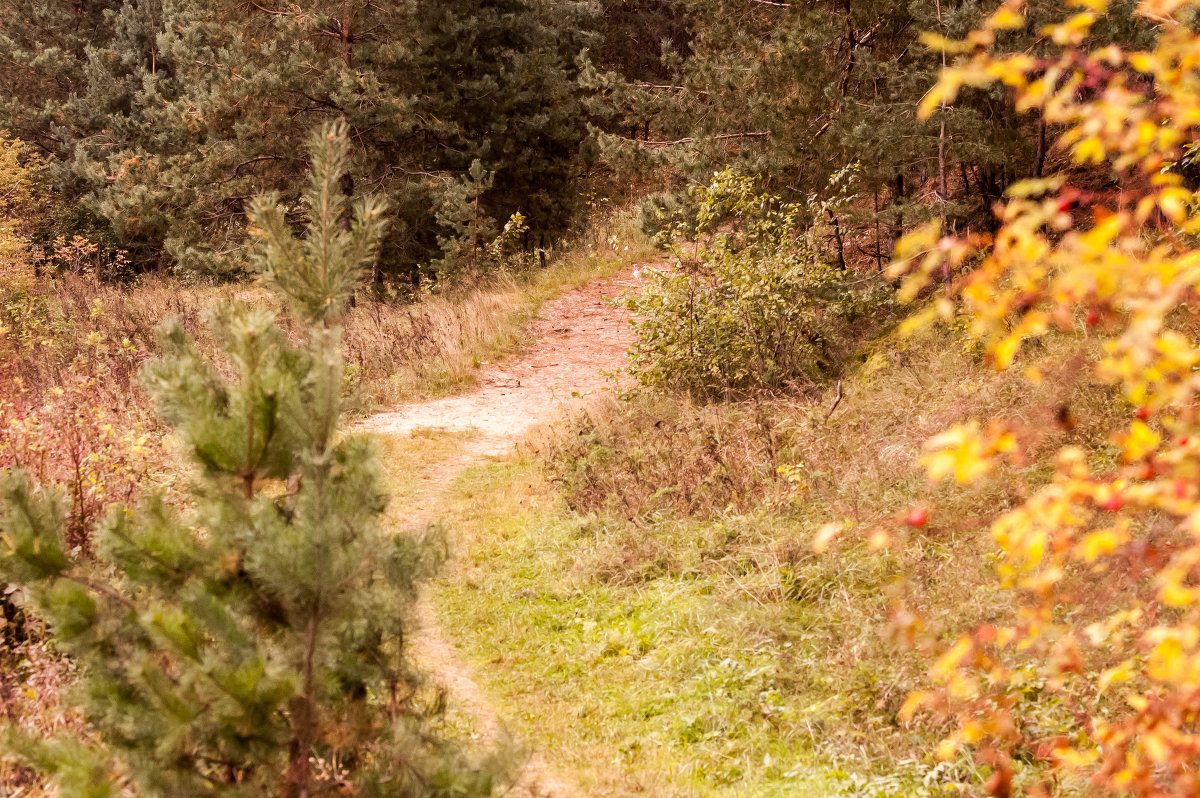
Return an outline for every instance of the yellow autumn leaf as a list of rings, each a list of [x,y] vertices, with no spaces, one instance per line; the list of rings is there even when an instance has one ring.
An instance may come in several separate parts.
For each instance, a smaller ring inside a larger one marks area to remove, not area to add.
[[[1125,539],[1115,529],[1104,529],[1089,534],[1084,538],[1079,547],[1080,554],[1089,563],[1093,562],[1100,557],[1112,553]]]
[[[1135,675],[1135,671],[1131,661],[1127,660],[1118,665],[1105,671],[1100,677],[1097,682],[1100,693],[1106,692],[1110,686],[1131,680]]]
[[[1159,734],[1152,731],[1142,735],[1140,742],[1141,745],[1151,760],[1160,764],[1165,762],[1170,758],[1171,748],[1163,739]]]
[[[965,636],[959,639],[955,645],[938,659],[931,670],[931,675],[937,679],[944,679],[954,670],[960,666],[972,652],[973,648],[972,640]]]
[[[1194,195],[1185,189],[1178,187],[1170,187],[1160,191],[1158,195],[1158,206],[1164,215],[1173,222],[1178,223],[1183,221],[1186,217],[1188,204],[1193,201]]]
[[[964,41],[954,40],[933,32],[922,32],[919,36],[921,43],[932,51],[943,52],[950,54],[966,53],[973,49],[975,43],[970,40]]]
[[[984,737],[984,725],[975,719],[964,724],[960,730],[960,736],[963,743],[970,744],[975,744]]]
[[[1183,681],[1186,671],[1187,660],[1181,641],[1176,637],[1168,637],[1159,642],[1152,651],[1147,660],[1147,672],[1152,679],[1169,683],[1177,683]]]
[[[1018,333],[1013,333],[1003,339],[989,350],[993,356],[995,368],[999,371],[1004,371],[1011,365],[1023,341],[1023,336]]]
[[[1099,759],[1099,752],[1095,749],[1087,749],[1082,751],[1075,749],[1064,747],[1054,748],[1053,755],[1060,762],[1071,767],[1077,768],[1081,768],[1090,766]]]
[[[921,100],[918,107],[918,117],[923,120],[928,118],[942,105],[954,102],[963,84],[962,78],[958,73],[951,71],[943,74],[939,82],[932,87]]]
[[[1095,14],[1090,12],[1083,12],[1072,17],[1060,24],[1049,26],[1043,30],[1053,39],[1056,45],[1064,46],[1075,45],[1081,42],[1084,36],[1095,22],[1097,18]]]
[[[1135,420],[1130,426],[1129,432],[1122,439],[1123,453],[1126,460],[1132,462],[1141,460],[1156,450],[1161,441],[1161,436],[1141,420]]]
[[[1090,136],[1077,143],[1073,149],[1076,162],[1081,164],[1094,163],[1098,164],[1103,162],[1105,155],[1105,150],[1104,146],[1100,140],[1094,136]]]
[[[906,318],[899,326],[897,330],[897,335],[901,337],[907,337],[918,331],[927,327],[938,318],[936,307],[932,306],[921,311]]]
[[[996,453],[1010,453],[1016,451],[1017,445],[1016,437],[1010,432],[1004,432],[996,436],[990,447],[990,451]]]
[[[931,697],[931,693],[924,691],[917,691],[910,694],[904,702],[899,712],[899,718],[905,722],[909,722],[918,710],[924,707]]]
[[[988,20],[986,24],[990,28],[998,30],[1018,30],[1024,28],[1026,23],[1025,17],[1016,11],[1014,5],[1006,4],[997,10]]]
[[[1156,61],[1150,54],[1143,52],[1136,52],[1127,55],[1127,61],[1132,68],[1140,72],[1149,73],[1156,71]]]
[[[1165,584],[1161,592],[1161,599],[1164,604],[1173,607],[1186,607],[1196,602],[1196,592],[1181,585],[1177,582],[1173,581]]]
[[[969,483],[988,473],[994,467],[986,454],[977,423],[956,426],[934,437],[926,445],[928,454],[920,459],[931,480],[937,482],[952,475],[959,484]]]

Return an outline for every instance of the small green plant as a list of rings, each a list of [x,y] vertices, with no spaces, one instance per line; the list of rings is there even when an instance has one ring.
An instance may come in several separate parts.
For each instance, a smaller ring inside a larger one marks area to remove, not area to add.
[[[486,253],[486,244],[496,236],[495,221],[481,205],[482,197],[493,187],[495,173],[484,168],[478,157],[473,161],[467,174],[460,177],[443,187],[443,194],[436,213],[436,221],[445,232],[436,238],[443,255],[436,263],[438,274],[452,275],[464,271],[476,275],[482,266],[481,259]]]
[[[685,390],[712,397],[778,389],[827,374],[836,367],[839,326],[877,304],[882,283],[831,264],[824,251],[825,219],[852,198],[846,193],[851,170],[845,170],[833,179],[835,199],[792,203],[759,191],[754,180],[727,170],[691,192],[696,204],[696,223],[678,222],[668,226],[658,237],[674,256],[671,268],[645,271],[645,289],[627,300],[639,336],[631,350],[631,370],[643,384]]]
[[[491,792],[491,770],[465,767],[454,749],[429,731],[439,701],[424,706],[404,653],[404,621],[418,580],[436,559],[431,548],[411,536],[386,534],[378,523],[385,503],[371,440],[342,432],[342,316],[383,231],[382,203],[366,199],[350,210],[337,185],[349,155],[345,126],[324,126],[311,140],[313,172],[305,197],[309,223],[307,238],[297,239],[274,198],[257,199],[250,213],[260,272],[291,310],[301,345],[291,345],[269,310],[226,302],[206,315],[221,355],[207,359],[177,320],[163,329],[162,357],[144,369],[143,380],[163,420],[175,430],[195,470],[182,510],[152,494],[133,507],[114,506],[94,536],[95,562],[71,556],[66,499],[61,489],[36,487],[24,470],[0,476],[0,580],[22,586],[32,609],[47,622],[54,644],[78,664],[77,699],[92,733],[85,742],[33,739],[10,732],[5,747],[52,776],[64,796],[327,796],[467,796]]]
[[[504,272],[515,271],[525,264],[525,254],[519,250],[519,243],[523,237],[529,230],[526,216],[519,211],[515,211],[506,223],[501,231],[486,247],[487,258],[497,271]]]

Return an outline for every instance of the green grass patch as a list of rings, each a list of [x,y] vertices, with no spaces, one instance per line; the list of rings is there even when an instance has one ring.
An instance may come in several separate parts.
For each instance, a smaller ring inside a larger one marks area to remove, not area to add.
[[[461,455],[463,445],[474,437],[474,432],[419,428],[406,435],[380,435],[375,437],[381,449],[384,482],[390,500],[383,523],[399,532],[423,526],[435,517],[445,484],[454,476],[453,464]]]
[[[764,601],[755,577],[734,567],[708,567],[731,530],[721,525],[674,531],[685,550],[679,561],[605,580],[594,567],[613,531],[602,522],[573,515],[549,487],[535,461],[520,459],[473,468],[461,475],[444,516],[457,552],[451,569],[435,583],[434,596],[445,624],[519,734],[543,750],[558,767],[576,777],[588,793],[718,796],[828,795],[857,789],[828,744],[828,737],[851,733],[841,706],[858,706],[860,697],[842,688],[871,682],[871,674],[811,660],[826,653],[828,629],[821,629],[819,601]],[[875,591],[889,569],[880,560],[849,576],[829,573],[827,590]],[[881,601],[868,602],[881,612]]]

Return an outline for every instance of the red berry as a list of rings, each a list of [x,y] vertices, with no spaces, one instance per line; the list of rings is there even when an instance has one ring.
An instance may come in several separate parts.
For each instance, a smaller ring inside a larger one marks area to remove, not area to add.
[[[1086,316],[1086,323],[1089,327],[1094,326],[1100,321],[1100,315],[1098,311],[1094,309],[1089,309]]]
[[[1113,494],[1104,504],[1103,506],[1106,511],[1113,512],[1119,511],[1124,506],[1124,500],[1119,494]]]
[[[914,527],[919,528],[923,527],[927,522],[928,518],[928,513],[926,509],[922,507],[916,507],[911,510],[907,520],[908,524]]]
[[[1064,213],[1069,211],[1073,208],[1075,204],[1073,200],[1064,198],[1059,203],[1057,207],[1058,211]]]
[[[1145,421],[1150,417],[1150,412],[1148,407],[1143,406],[1137,409],[1136,417],[1140,420]]]

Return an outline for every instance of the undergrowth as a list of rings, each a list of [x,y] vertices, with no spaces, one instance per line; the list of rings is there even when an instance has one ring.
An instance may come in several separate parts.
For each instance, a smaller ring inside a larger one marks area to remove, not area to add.
[[[985,521],[1051,472],[1045,456],[1066,439],[1082,444],[1102,466],[1115,450],[1097,431],[1123,409],[1108,390],[1084,380],[1079,365],[1091,355],[1090,342],[1062,336],[1031,357],[1048,377],[1036,388],[1016,376],[995,374],[951,331],[904,342],[890,336],[866,351],[845,383],[808,396],[740,404],[715,404],[637,392],[546,431],[519,460],[478,469],[461,478],[449,522],[462,549],[454,574],[438,584],[438,602],[489,685],[522,728],[598,791],[674,795],[921,795],[978,793],[989,772],[986,763],[965,757],[941,764],[932,753],[944,728],[900,721],[903,700],[925,679],[927,659],[898,640],[897,610],[919,611],[944,639],[1013,612],[1012,598],[993,586],[993,553]],[[946,426],[980,413],[1005,416],[1025,429],[1030,461],[970,488],[930,486],[915,462],[925,439]],[[928,520],[884,549],[878,535],[917,506],[928,508]],[[1024,697],[1030,716],[1050,730],[1063,720],[1033,692]],[[813,551],[833,520],[837,534],[827,552]],[[1062,795],[1086,794],[1064,784]]]
[[[233,298],[276,309],[270,294],[256,285],[186,283],[150,276],[131,283],[106,282],[89,273],[48,275],[25,271],[0,283],[0,466],[21,465],[40,481],[62,483],[73,501],[68,530],[76,556],[88,556],[91,528],[111,501],[132,501],[140,490],[152,484],[177,499],[187,477],[168,448],[137,380],[142,364],[158,355],[157,325],[176,316],[207,354],[215,349],[200,320],[204,309]],[[447,286],[414,302],[389,302],[361,294],[345,323],[346,393],[358,396],[357,413],[405,400],[448,394],[471,386],[477,366],[520,349],[526,343],[524,329],[542,303],[595,277],[609,275],[639,258],[652,258],[654,249],[624,216],[600,221],[547,267],[499,274],[480,284]],[[79,727],[79,718],[62,712],[56,695],[72,683],[71,663],[58,657],[24,615],[22,593],[10,590],[0,597],[0,713],[18,729],[47,732]],[[0,793],[40,794],[41,785],[25,770],[0,762]],[[285,317],[283,327],[288,336],[296,335]],[[403,502],[393,512],[412,512]]]
[[[673,220],[656,238],[670,254],[670,268],[646,270],[644,289],[627,297],[637,335],[630,349],[629,371],[642,385],[726,399],[776,392],[812,383],[840,371],[858,341],[894,312],[891,285],[874,269],[850,269],[839,246],[836,253],[827,246],[827,221],[855,199],[849,194],[855,170],[846,168],[829,180],[828,193],[835,198],[821,200],[814,194],[803,202],[786,202],[780,197],[762,192],[756,180],[729,170],[717,173],[709,184],[693,186],[688,192],[695,211],[693,218]]]

